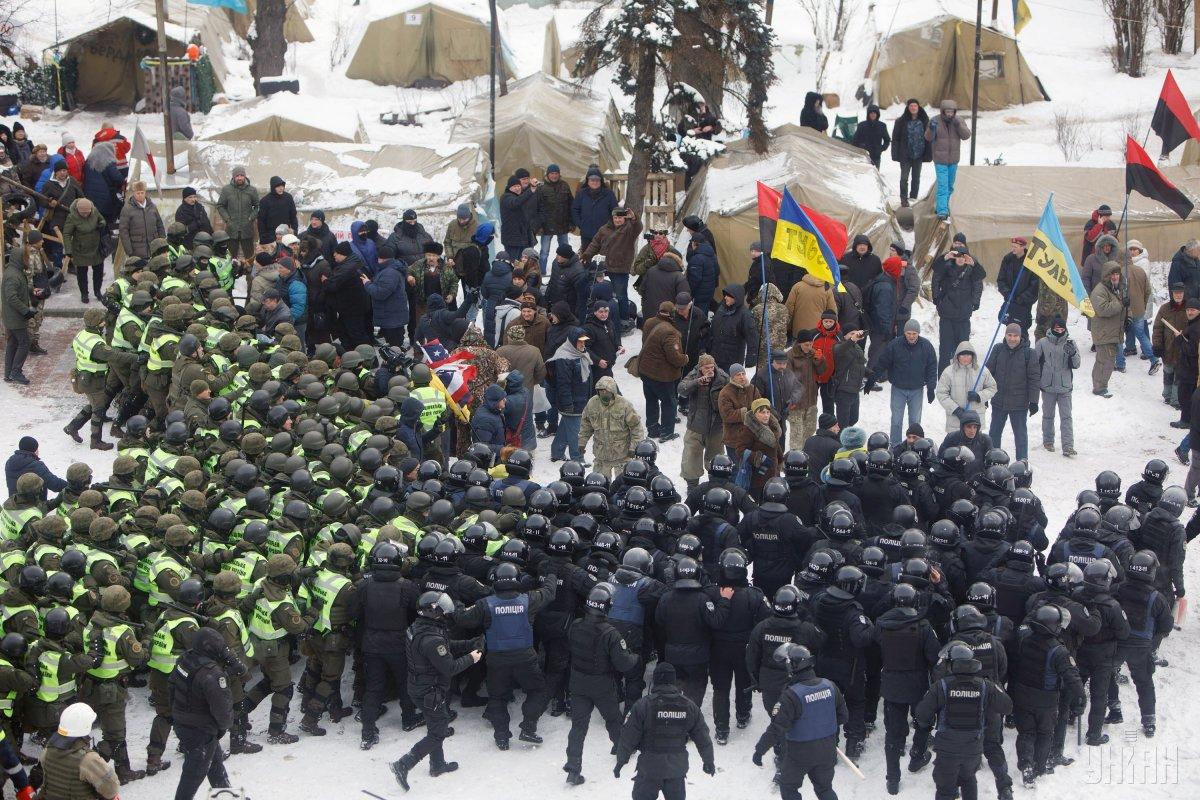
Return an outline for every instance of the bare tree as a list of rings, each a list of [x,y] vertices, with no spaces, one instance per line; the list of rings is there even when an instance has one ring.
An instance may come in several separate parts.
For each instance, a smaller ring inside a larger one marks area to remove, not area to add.
[[[859,7],[859,0],[805,0],[800,0],[800,4],[811,23],[819,50],[841,50],[849,24]]]
[[[0,55],[11,64],[20,68],[32,68],[36,66],[36,62],[29,54],[18,47],[17,43],[21,30],[27,25],[27,15],[21,13],[28,4],[28,0],[0,0]]]
[[[1065,160],[1069,162],[1078,162],[1084,155],[1096,149],[1096,141],[1091,116],[1067,109],[1055,111],[1053,119],[1055,130],[1055,140]]]
[[[285,20],[288,6],[286,0],[258,0],[255,15],[255,33],[250,42],[252,53],[250,69],[254,82],[256,93],[261,94],[260,82],[262,78],[278,77],[284,73],[287,44],[284,33]]]
[[[1189,0],[1154,0],[1155,23],[1161,35],[1163,53],[1174,55],[1181,53],[1183,47],[1185,27],[1188,12]]]
[[[1128,74],[1132,77],[1142,77],[1144,65],[1146,29],[1151,17],[1151,7],[1154,0],[1103,0],[1104,7],[1113,25],[1115,40],[1112,55],[1116,70]]]

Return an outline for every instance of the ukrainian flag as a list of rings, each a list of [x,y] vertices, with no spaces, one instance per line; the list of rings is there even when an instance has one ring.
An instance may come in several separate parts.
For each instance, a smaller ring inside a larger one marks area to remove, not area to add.
[[[1094,316],[1093,308],[1070,250],[1065,241],[1055,213],[1051,196],[1048,200],[1038,226],[1030,242],[1024,262],[1024,267],[1034,273],[1056,294],[1078,309],[1087,317]]]
[[[1025,0],[1012,0],[1014,25],[1014,33],[1018,35],[1031,19],[1031,12]]]
[[[776,225],[771,257],[802,268],[815,277],[842,290],[838,258],[812,219],[785,187]]]

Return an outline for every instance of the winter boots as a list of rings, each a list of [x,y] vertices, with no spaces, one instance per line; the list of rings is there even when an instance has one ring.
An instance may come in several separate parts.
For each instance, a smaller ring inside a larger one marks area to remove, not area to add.
[[[80,434],[81,429],[91,416],[91,410],[89,405],[74,416],[71,421],[63,428],[64,432],[77,443],[82,444],[83,440]]]
[[[172,762],[163,760],[161,754],[148,754],[146,764],[145,775],[153,776],[160,772],[170,768]]]
[[[112,450],[114,445],[103,440],[103,422],[93,422],[91,428],[90,449],[104,451]]]

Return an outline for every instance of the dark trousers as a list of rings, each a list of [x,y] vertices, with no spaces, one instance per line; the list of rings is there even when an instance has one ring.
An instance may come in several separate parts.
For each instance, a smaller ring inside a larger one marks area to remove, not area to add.
[[[940,315],[939,322],[938,371],[939,375],[953,359],[955,350],[961,342],[969,340],[971,328],[969,319],[963,320],[949,319]]]
[[[865,690],[865,674],[860,671],[848,680],[842,676],[831,678],[842,693],[847,707],[848,718],[844,730],[848,741],[853,739],[862,740],[866,737],[865,716],[866,699]]]
[[[378,733],[376,725],[387,688],[389,675],[398,691],[403,721],[410,721],[415,714],[416,708],[408,694],[406,687],[408,673],[406,653],[402,648],[385,654],[375,653],[363,653],[363,666],[365,687],[361,712],[362,730],[364,737]]]
[[[899,779],[901,775],[900,768],[900,760],[904,751],[910,726],[910,711],[912,707],[910,704],[884,700],[885,749],[885,756],[888,779]],[[924,753],[928,745],[929,734],[927,730],[917,727],[913,733],[912,753]]]
[[[901,176],[900,179],[900,194],[902,198],[916,199],[919,194],[920,177],[923,163],[919,160],[913,161],[900,161]]]
[[[1180,411],[1180,420],[1186,424],[1190,424],[1191,418],[1191,402],[1192,396],[1196,388],[1196,382],[1195,377],[1187,373],[1181,371],[1177,371],[1175,376],[1178,387],[1178,399]]]
[[[365,317],[356,317],[340,316],[339,320],[341,327],[341,337],[343,348],[352,349],[359,345],[371,343],[373,338]]]
[[[186,726],[175,725],[175,731],[184,752],[184,760],[177,789],[175,795],[175,800],[192,800],[206,777],[213,788],[229,788],[230,784],[224,765],[224,755],[218,737],[203,730]]]
[[[379,333],[389,345],[396,347],[403,347],[405,336],[405,328],[402,326],[391,328],[380,328]]]
[[[548,700],[545,676],[532,656],[528,661],[514,664],[487,663],[486,683],[489,699],[483,715],[493,726],[496,741],[511,739],[510,718],[508,703],[504,698],[514,689],[518,687],[525,691],[526,696],[522,706],[522,721],[520,725],[522,732],[536,733],[539,718],[547,708]]]
[[[570,661],[570,651],[569,642],[566,635],[542,635],[541,643],[545,658],[545,671],[547,686],[547,694],[550,699],[560,699],[564,697]]]
[[[961,800],[977,800],[977,789],[976,774],[981,764],[981,755],[973,755],[967,756],[938,753],[933,766],[933,778],[935,785],[935,800],[954,800],[961,790]]]
[[[598,710],[604,722],[610,742],[615,745],[619,737],[623,722],[616,682],[604,676],[582,676],[585,680],[574,680],[570,693],[571,711],[571,726],[568,737],[566,756],[566,767],[567,771],[582,772],[582,757],[584,744],[590,725],[593,709]]]
[[[647,435],[652,438],[658,438],[674,433],[676,412],[678,403],[675,382],[658,381],[643,377],[642,381],[646,405],[646,425]]]
[[[834,396],[835,392],[835,388],[832,382],[827,382],[822,384],[818,384],[819,395],[821,400],[821,412],[835,414],[835,401]]]
[[[698,707],[702,707],[704,697],[706,693],[709,674],[709,663],[685,665],[675,664],[678,683],[683,694],[695,703]]]
[[[984,756],[993,775],[998,792],[1011,787],[1012,781],[1009,771],[1003,745],[1004,731],[1003,718],[997,715],[991,715],[988,720],[984,737]]]
[[[746,647],[745,643],[726,642],[713,642],[710,651],[710,670],[714,693],[713,698],[713,709],[714,725],[717,730],[728,730],[730,719],[730,695],[732,687],[736,687],[734,703],[737,720],[749,719],[752,709],[752,693],[750,687],[750,676],[747,668],[745,655]]]
[[[1015,458],[1024,459],[1028,457],[1027,409],[1008,411],[993,408],[989,431],[989,435],[995,447],[1002,447],[1002,436],[1006,421],[1011,425],[1014,439]]]
[[[632,800],[655,800],[659,797],[660,793],[665,800],[683,800],[686,796],[685,779],[681,777],[675,778],[647,778],[639,775],[635,776],[632,793]]]
[[[1023,770],[1030,768],[1040,771],[1044,768],[1051,752],[1055,727],[1058,719],[1058,707],[1057,703],[1051,708],[1017,706],[1014,710],[1014,717],[1017,731],[1016,742],[1018,769]]]
[[[1121,648],[1118,653],[1122,660],[1129,665],[1131,679],[1137,691],[1139,710],[1142,717],[1153,716],[1156,712],[1156,693],[1153,677],[1155,669],[1152,649],[1148,647],[1138,648]]]
[[[617,303],[620,321],[633,320],[637,318],[637,307],[629,300],[628,291],[630,274],[626,273],[609,272],[608,275],[612,284],[613,292]]]
[[[7,329],[7,339],[5,353],[5,378],[16,374],[23,374],[23,366],[29,354],[31,340],[27,329]]]
[[[440,689],[430,689],[420,699],[421,707],[426,723],[425,736],[412,747],[410,754],[416,764],[428,754],[432,765],[440,767],[445,764],[443,745],[444,741],[449,735],[450,709],[445,695]]]
[[[819,800],[837,800],[837,795],[832,786],[835,769],[835,764],[827,763],[807,768],[805,775],[812,784],[815,795]],[[793,784],[781,782],[779,787],[782,800],[801,800],[800,790],[802,783]]]
[[[840,428],[845,428],[855,425],[859,419],[860,411],[860,396],[858,392],[853,392],[837,390],[834,395],[835,405],[835,412]]]
[[[1078,661],[1080,676],[1088,685],[1089,705],[1087,719],[1087,737],[1099,736],[1103,731],[1109,696],[1109,692],[1114,666],[1112,661],[1106,656],[1100,655],[1089,657],[1085,655],[1086,651],[1081,651]]]
[[[92,285],[92,293],[95,297],[100,298],[102,294],[102,288],[104,273],[104,267],[103,263],[91,266],[75,263],[75,268],[76,278],[81,298],[88,298],[88,274],[89,268],[91,269]]]
[[[866,662],[866,675],[864,685],[864,724],[874,725],[877,719],[879,702],[881,698],[881,682],[882,654],[879,645],[873,644],[863,649]]]

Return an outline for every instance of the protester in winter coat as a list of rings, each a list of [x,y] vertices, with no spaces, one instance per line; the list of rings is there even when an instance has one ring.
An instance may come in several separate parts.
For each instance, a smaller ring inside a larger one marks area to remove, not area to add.
[[[675,312],[674,303],[667,301],[661,304],[657,315],[643,325],[643,341],[638,363],[638,372],[642,382],[646,405],[646,414],[645,418],[648,435],[661,441],[668,441],[678,437],[675,431],[675,420],[678,401],[676,385],[682,376],[684,366],[689,362],[679,331],[671,322]]]
[[[992,400],[992,420],[989,430],[989,435],[995,445],[1000,448],[1006,418],[1011,423],[1015,444],[1015,457],[1022,460],[1028,458],[1028,444],[1026,415],[1037,414],[1041,375],[1038,359],[1022,336],[1021,326],[1010,322],[1006,327],[1003,343],[993,348],[986,365],[988,370],[996,380],[997,391]]]
[[[804,329],[797,334],[795,343],[789,351],[789,366],[796,378],[802,390],[802,399],[796,408],[790,408],[787,421],[788,429],[788,441],[790,449],[798,449],[816,431],[818,418],[817,402],[819,391],[817,376],[826,370],[823,355],[814,348],[815,331],[811,329]]]
[[[828,117],[822,112],[823,98],[821,94],[810,90],[805,96],[804,105],[800,115],[800,126],[808,127],[822,133],[826,132],[829,126]]]
[[[946,433],[953,433],[960,430],[962,413],[969,408],[976,413],[981,425],[986,424],[989,405],[998,388],[994,378],[986,367],[979,364],[975,349],[969,341],[963,341],[955,348],[953,361],[941,371],[935,391],[935,397],[946,413]]]
[[[546,166],[546,180],[535,189],[540,233],[540,253],[539,266],[544,274],[549,255],[552,241],[557,240],[557,246],[568,245],[568,236],[572,227],[572,206],[574,198],[570,188],[562,178],[559,166],[553,163]]]
[[[281,293],[277,288],[271,287],[264,292],[259,309],[256,315],[260,330],[265,336],[275,337],[277,325],[293,322],[290,310],[284,301]]]
[[[307,287],[293,259],[289,257],[283,257],[277,262],[276,267],[278,274],[276,288],[289,309],[291,317],[290,321],[296,329],[297,336],[304,342],[307,322]]]
[[[421,261],[427,251],[426,247],[434,242],[432,237],[418,221],[416,212],[410,208],[402,213],[402,218],[394,227],[387,240],[396,252],[396,260],[406,267],[413,265]],[[453,301],[454,295],[442,294],[448,302]]]
[[[615,379],[609,375],[596,380],[596,394],[587,401],[582,414],[579,435],[579,451],[586,455],[587,444],[591,440],[593,449],[593,463],[591,469],[610,478],[620,474],[638,442],[645,438],[646,432],[641,420],[631,402],[621,396]]]
[[[548,362],[563,342],[567,341],[570,330],[578,325],[577,319],[569,305],[564,301],[560,301],[552,306],[548,316],[543,349],[543,354]],[[534,328],[527,328],[527,340],[532,332]]]
[[[415,342],[428,342],[436,339],[449,350],[458,346],[469,327],[468,313],[473,309],[470,305],[465,304],[456,310],[449,309],[444,299],[439,295],[431,295],[427,300],[426,312],[420,319],[412,335]]]
[[[525,387],[524,377],[519,370],[510,369],[505,379],[506,400],[503,415],[507,439],[510,444],[518,444],[522,448],[532,453],[536,449],[537,437],[533,417],[532,391]]]
[[[750,313],[756,330],[760,332],[757,364],[768,364],[769,358],[767,352],[769,343],[771,351],[786,350],[788,346],[790,315],[784,301],[780,288],[769,283],[760,287],[758,302],[754,304]]]
[[[1002,260],[996,283],[998,291],[1008,304],[1006,318],[1000,320],[1003,324],[1016,323],[1021,327],[1022,341],[1029,342],[1029,329],[1033,323],[1033,305],[1038,300],[1040,281],[1033,273],[1023,272],[1023,263],[1026,256],[1028,241],[1024,236],[1012,237],[1010,251]]]
[[[921,423],[924,404],[933,402],[937,380],[937,356],[930,341],[920,335],[920,323],[911,318],[904,326],[902,335],[894,338],[886,347],[879,360],[879,371],[886,373],[892,386],[890,407],[891,411],[890,441],[900,442],[905,409],[908,413],[909,423]]]
[[[103,279],[107,222],[99,213],[89,199],[81,197],[72,204],[62,229],[64,253],[70,258],[75,270],[82,302],[88,303],[88,269],[92,268],[92,289],[95,296],[100,299]]]
[[[249,181],[244,167],[239,165],[232,168],[230,183],[221,188],[215,209],[224,223],[226,232],[230,235],[229,248],[230,255],[248,260],[253,257],[254,251],[255,226],[259,207],[259,192]],[[272,228],[267,242],[274,240],[274,229]]]
[[[749,247],[750,263],[747,270],[747,277],[743,285],[748,304],[752,306],[757,303],[760,290],[764,280],[778,287],[784,298],[804,273],[791,265],[773,258],[764,252],[761,241],[753,241]]]
[[[554,406],[559,415],[558,428],[551,445],[551,461],[555,462],[568,457],[578,461],[583,461],[583,451],[580,441],[580,434],[583,410],[592,394],[592,358],[587,350],[589,338],[581,327],[574,326],[568,332],[566,338],[547,362],[551,377],[551,389],[554,395]]]
[[[363,276],[363,287],[371,299],[373,324],[380,329],[380,334],[388,344],[399,347],[403,345],[405,328],[410,322],[410,309],[405,284],[406,276],[402,266],[394,257],[394,250],[388,245],[379,248],[378,261],[373,277]]]
[[[937,179],[937,190],[936,211],[940,219],[947,219],[949,215],[949,201],[953,193],[956,174],[961,152],[961,142],[971,137],[971,131],[967,123],[959,116],[956,102],[951,99],[942,100],[940,114],[930,121],[924,135],[925,140],[931,144],[931,153]]]
[[[185,187],[182,191],[182,201],[175,211],[174,220],[186,226],[187,230],[184,239],[185,246],[190,250],[193,246],[195,234],[202,232],[212,235],[213,229],[206,210],[195,189],[191,187]]]
[[[748,369],[758,365],[759,337],[760,332],[744,302],[745,290],[741,284],[729,284],[722,290],[722,300],[711,320],[711,352],[719,369],[726,370],[734,363],[743,363]]]
[[[119,230],[120,242],[126,256],[135,255],[147,260],[150,256],[150,242],[158,238],[165,238],[165,228],[156,206],[148,197],[145,183],[140,181],[133,184],[130,196],[121,211],[119,219]]]
[[[333,270],[325,286],[324,297],[326,308],[336,315],[338,327],[341,333],[343,346],[349,348],[368,343],[372,337],[367,329],[368,309],[371,302],[360,277],[367,273],[363,263],[349,242],[339,242],[335,249]]]
[[[505,329],[505,344],[497,349],[497,354],[507,360],[512,370],[519,371],[524,379],[526,387],[532,395],[534,388],[542,383],[545,379],[547,371],[541,349],[526,340],[526,328],[518,324],[514,324]]]
[[[714,298],[719,276],[719,272],[715,250],[707,241],[693,237],[688,244],[687,269],[687,280],[689,287],[689,292],[703,313],[707,313]]]
[[[581,248],[586,248],[601,226],[609,222],[613,211],[618,205],[615,195],[604,183],[601,173],[598,168],[591,167],[586,174],[584,187],[574,195],[571,207],[572,222],[579,230],[581,238]]]
[[[1104,234],[1097,238],[1092,251],[1083,261],[1081,276],[1085,289],[1089,294],[1101,279],[1105,264],[1109,261],[1118,260],[1119,244],[1114,235]]]
[[[581,262],[587,264],[598,256],[604,256],[603,268],[612,281],[622,322],[633,321],[635,310],[628,296],[629,277],[634,256],[643,227],[640,218],[633,210],[618,206],[613,209],[611,220],[596,230],[591,240],[583,249],[580,255]]]
[[[469,246],[480,222],[477,216],[469,204],[463,203],[457,207],[454,219],[448,223],[442,242],[444,255],[451,266],[457,266],[459,251]]]
[[[1181,282],[1185,287],[1185,300],[1195,298],[1200,299],[1200,240],[1192,239],[1185,244],[1173,255],[1168,275],[1168,285],[1174,285]]]
[[[248,299],[253,302],[261,303],[264,294],[267,290],[275,287],[279,276],[277,267],[270,254],[265,252],[258,252],[254,258],[255,269],[254,276],[250,281],[248,292]]]
[[[905,264],[898,256],[890,256],[884,263],[884,270],[864,288],[863,302],[870,335],[869,364],[878,381],[882,382],[887,377],[879,372],[877,364],[883,349],[907,320],[908,315],[903,313],[901,305],[905,288],[903,284]]]
[[[758,369],[752,382],[760,397],[770,400],[776,417],[786,434],[786,422],[791,412],[799,409],[804,405],[805,389],[790,366],[790,358],[787,351],[780,351],[772,354],[770,363],[764,368]]]
[[[1092,376],[1093,380],[1093,394],[1107,398],[1112,396],[1108,389],[1108,383],[1115,366],[1115,361],[1118,348],[1122,346],[1124,333],[1124,323],[1127,313],[1121,294],[1121,265],[1111,260],[1105,266],[1101,280],[1092,291],[1090,297],[1094,313],[1091,322],[1091,333],[1096,350]]]
[[[672,323],[680,334],[682,347],[689,360],[683,369],[684,373],[694,367],[701,352],[709,350],[710,336],[710,326],[705,312],[697,308],[687,293],[682,293],[675,298],[675,311],[671,318]]]
[[[1185,329],[1188,321],[1185,308],[1186,285],[1180,283],[1170,285],[1169,301],[1161,305],[1157,312],[1152,330],[1152,344],[1154,353],[1163,360],[1163,399],[1168,405],[1178,406],[1178,389],[1175,366],[1178,358],[1178,343],[1177,338]]]
[[[171,88],[169,95],[169,118],[173,139],[191,140],[195,137],[186,102],[186,89],[182,86],[176,86]]]
[[[532,187],[523,187],[520,179],[514,174],[508,178],[504,193],[499,202],[500,213],[501,241],[511,261],[518,260],[525,248],[531,247],[535,244],[534,233],[530,224],[530,208],[536,210],[536,181],[532,182]]]
[[[504,388],[498,384],[493,383],[485,390],[482,401],[472,414],[470,421],[471,437],[473,442],[481,442],[491,449],[494,457],[498,459],[506,441],[506,432],[503,417],[503,412],[507,396]]]
[[[779,421],[775,417],[769,400],[759,397],[752,401],[750,409],[740,409],[741,425],[737,428],[732,442],[728,443],[735,453],[735,464],[745,463],[750,470],[750,492],[756,499],[761,497],[765,482],[778,474],[783,454],[779,444],[783,434]]]
[[[550,323],[545,312],[531,302],[522,302],[519,318],[510,322],[506,330],[510,331],[516,327],[520,327],[525,331],[524,339],[527,344],[531,345],[544,352]],[[528,371],[524,372],[528,376]]]
[[[900,187],[901,205],[905,207],[918,198],[922,164],[933,160],[930,144],[924,136],[929,120],[928,115],[917,99],[911,98],[905,103],[905,111],[894,123],[891,139],[891,159],[900,164]]]
[[[672,252],[667,252],[646,273],[641,287],[642,317],[645,321],[652,320],[662,302],[673,302],[677,295],[684,292],[690,293],[690,286],[683,270],[683,258]]]
[[[84,193],[93,203],[97,211],[107,220],[116,220],[121,211],[119,195],[126,182],[117,165],[113,142],[102,142],[93,146],[84,164]]]
[[[368,275],[373,272],[378,261],[378,252],[376,243],[370,238],[366,222],[362,220],[357,220],[351,223],[349,245],[357,256],[361,265]]]
[[[482,305],[485,342],[492,346],[496,343],[495,312],[498,305],[505,297],[505,293],[511,283],[513,269],[509,262],[498,259],[493,262],[490,270],[484,278],[480,287],[480,298]]]
[[[1116,360],[1116,370],[1123,372],[1126,366],[1126,355],[1133,355],[1136,351],[1136,347],[1140,345],[1143,360],[1151,360],[1150,374],[1155,374],[1159,368],[1160,362],[1153,349],[1148,329],[1147,314],[1150,308],[1152,296],[1148,271],[1150,267],[1149,256],[1141,242],[1131,238],[1128,242],[1129,263],[1126,270],[1126,279],[1128,283],[1129,313],[1129,323],[1125,331],[1124,348],[1118,348]]]
[[[722,423],[722,442],[725,446],[727,454],[732,458],[738,455],[735,449],[735,444],[746,439],[746,433],[742,411],[748,411],[752,402],[759,398],[758,391],[753,385],[744,366],[735,363],[729,370],[729,382],[718,392],[717,403],[718,410]]]
[[[878,169],[880,165],[882,152],[890,147],[891,141],[886,126],[880,119],[880,110],[877,105],[872,104],[867,107],[866,119],[857,125],[853,139],[853,144],[866,151],[873,165]]]
[[[809,274],[805,274],[793,287],[786,301],[789,321],[789,334],[794,337],[804,330],[817,329],[823,311],[837,312],[837,307],[833,292],[827,283]]]
[[[48,178],[47,171],[50,161],[50,156],[47,145],[39,143],[34,145],[32,151],[32,156],[17,165],[17,171],[21,181],[26,186],[38,190],[39,184]]]
[[[720,392],[729,382],[729,377],[711,355],[705,354],[700,356],[696,367],[685,375],[678,384],[677,393],[681,401],[687,405],[688,410],[680,475],[685,479],[689,489],[697,485],[712,457],[722,452],[722,441],[723,427],[718,402]]]
[[[821,399],[821,406],[824,411],[834,412],[834,386],[832,379],[836,366],[834,358],[834,349],[837,342],[841,340],[843,332],[838,322],[836,313],[832,311],[824,311],[814,332],[813,346],[815,351],[820,354],[824,366],[816,373],[815,378]]]
[[[456,270],[461,275],[463,287],[475,289],[480,288],[483,279],[490,267],[490,245],[494,238],[494,224],[489,221],[481,222],[472,238],[470,245],[460,250],[456,258],[457,263]]]
[[[859,396],[864,383],[867,366],[867,358],[861,345],[864,331],[850,331],[833,346],[832,357],[836,367],[829,381],[834,388],[834,406],[839,425],[843,427],[850,427],[857,423],[859,416]]]
[[[588,349],[593,359],[593,381],[605,376],[612,376],[617,356],[625,352],[621,344],[621,336],[609,304],[598,299],[593,304],[590,312],[585,319],[583,327],[586,334],[590,337]]]
[[[314,238],[319,244],[320,255],[327,261],[332,261],[333,251],[337,243],[337,239],[326,223],[324,210],[316,209],[311,212],[308,225],[302,233],[306,236]]]
[[[85,155],[76,145],[76,139],[74,135],[65,131],[62,135],[62,145],[56,152],[63,157],[67,164],[70,176],[82,187],[84,181],[84,171]]]
[[[851,248],[842,255],[839,262],[841,276],[843,283],[853,283],[862,291],[882,272],[881,259],[873,253],[873,246],[868,237],[862,234],[857,234],[853,239]]]
[[[1112,220],[1112,208],[1106,204],[1101,204],[1090,216],[1084,225],[1084,239],[1082,249],[1081,258],[1084,262],[1093,253],[1099,238],[1104,235],[1115,235],[1117,231],[1117,226]],[[1091,286],[1087,289],[1090,293]]]
[[[932,279],[932,299],[938,311],[939,323],[938,368],[943,370],[950,361],[950,354],[958,342],[969,340],[971,332],[971,314],[979,308],[986,271],[970,254],[965,244],[955,244],[942,260],[935,262]]]
[[[1072,403],[1073,371],[1080,367],[1080,354],[1077,344],[1069,337],[1065,321],[1057,317],[1050,325],[1050,332],[1035,345],[1035,355],[1040,371],[1039,387],[1041,395],[1042,427],[1043,448],[1053,453],[1055,437],[1054,424],[1056,409],[1060,417],[1062,454],[1068,457],[1075,456],[1073,436]]]

